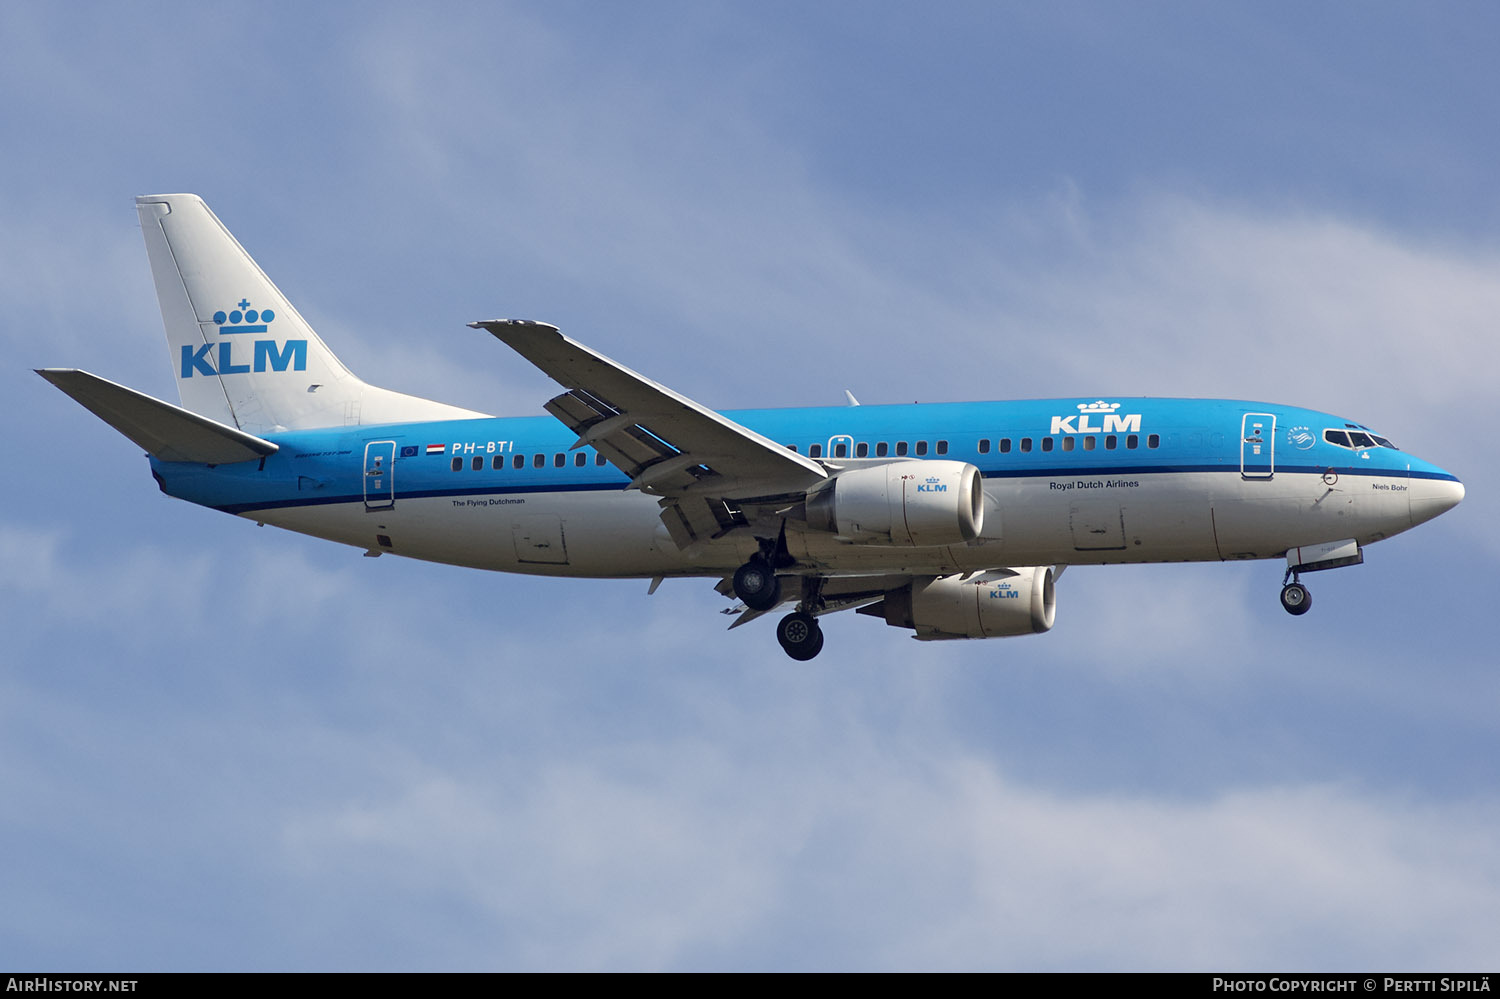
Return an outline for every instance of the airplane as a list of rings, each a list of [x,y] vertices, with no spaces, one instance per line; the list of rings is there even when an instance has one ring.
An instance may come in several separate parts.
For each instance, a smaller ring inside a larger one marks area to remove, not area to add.
[[[1458,477],[1403,450],[1362,424],[1306,408],[1234,400],[1119,397],[908,405],[859,405],[715,412],[536,321],[496,319],[469,323],[506,344],[565,389],[542,406],[549,416],[500,418],[366,384],[346,369],[203,201],[193,194],[137,197],[136,201],[181,402],[180,407],[75,368],[37,372],[146,451],[158,487],[169,496],[363,550],[490,570],[553,576],[650,579],[649,594],[668,577],[706,577],[732,604],[732,629],[790,603],[775,632],[792,659],[810,661],[825,644],[819,617],[850,608],[927,640],[995,638],[1047,632],[1056,620],[1056,580],[1069,565],[1285,558],[1281,605],[1296,616],[1312,606],[1301,574],[1363,563],[1364,548],[1456,507],[1466,492]]]

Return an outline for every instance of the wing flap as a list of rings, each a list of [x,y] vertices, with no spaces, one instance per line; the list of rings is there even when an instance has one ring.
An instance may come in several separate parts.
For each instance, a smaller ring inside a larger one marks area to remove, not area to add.
[[[154,457],[164,461],[222,464],[257,459],[278,451],[276,444],[81,370],[73,369],[37,369],[39,374]]]

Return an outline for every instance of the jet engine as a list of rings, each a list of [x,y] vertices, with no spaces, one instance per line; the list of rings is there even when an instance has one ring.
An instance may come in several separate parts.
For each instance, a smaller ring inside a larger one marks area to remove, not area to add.
[[[810,526],[853,540],[915,547],[959,544],[975,539],[983,529],[984,501],[981,473],[971,464],[947,460],[900,461],[842,472],[808,494],[807,515]]]
[[[967,578],[957,575],[916,582],[887,594],[879,603],[860,609],[859,613],[883,617],[890,626],[914,629],[919,640],[1007,637],[1048,631],[1054,623],[1056,604],[1053,569],[1049,567],[1027,567],[981,573]]]

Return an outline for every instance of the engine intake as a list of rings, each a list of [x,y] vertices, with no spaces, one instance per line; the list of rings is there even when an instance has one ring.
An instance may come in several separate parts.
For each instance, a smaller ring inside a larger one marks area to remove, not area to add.
[[[982,476],[977,468],[964,462],[941,460],[918,460],[897,462],[842,472],[810,493],[806,502],[809,525],[847,539],[914,547],[937,546],[968,542],[978,537],[983,527],[984,503]]]

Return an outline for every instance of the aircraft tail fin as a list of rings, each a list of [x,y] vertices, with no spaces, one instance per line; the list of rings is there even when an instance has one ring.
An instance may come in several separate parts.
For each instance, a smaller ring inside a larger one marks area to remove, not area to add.
[[[199,196],[189,194],[139,196],[136,201],[183,407],[216,422],[253,433],[320,427],[476,417],[482,414],[368,385],[351,373],[337,358]]]
[[[74,369],[38,369],[37,373],[141,447],[150,455],[161,460],[224,464],[263,457],[278,451],[278,445],[195,413],[83,371]]]

